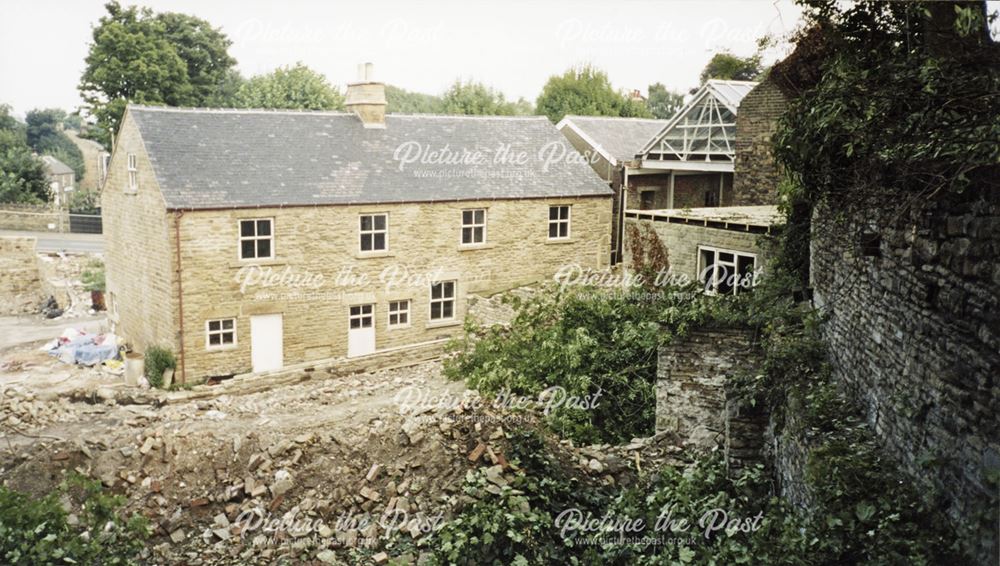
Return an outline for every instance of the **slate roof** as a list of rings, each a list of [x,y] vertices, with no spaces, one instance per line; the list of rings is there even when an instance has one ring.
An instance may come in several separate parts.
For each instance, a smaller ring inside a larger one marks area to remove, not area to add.
[[[51,175],[59,175],[74,174],[74,171],[67,165],[53,156],[47,155],[43,155],[41,158],[44,164],[46,171]]]
[[[582,161],[561,134],[545,117],[480,117],[417,115],[387,115],[385,129],[365,128],[354,114],[333,112],[187,109],[132,106],[127,110],[136,123],[168,209],[192,209],[297,205],[312,205],[583,196],[611,196],[611,189]],[[509,163],[512,158],[524,159],[524,163]]]
[[[559,127],[566,126],[583,133],[587,142],[593,145],[596,151],[616,162],[628,161],[634,158],[644,144],[667,125],[667,120],[581,116],[569,115],[560,122]]]

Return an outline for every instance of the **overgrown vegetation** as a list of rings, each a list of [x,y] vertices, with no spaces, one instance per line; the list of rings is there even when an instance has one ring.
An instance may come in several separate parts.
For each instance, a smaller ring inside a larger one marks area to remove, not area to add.
[[[86,291],[104,291],[106,287],[105,269],[103,261],[95,259],[88,262],[81,274],[81,281]]]
[[[163,388],[163,373],[168,369],[176,369],[177,363],[176,358],[173,352],[166,348],[158,346],[152,346],[146,349],[144,360],[144,373],[151,386],[158,388]]]
[[[857,245],[860,233],[871,223],[885,225],[907,216],[914,206],[942,191],[963,192],[979,173],[1000,163],[1000,48],[989,39],[983,2],[861,2],[844,5],[826,0],[801,0],[812,26],[798,38],[796,52],[771,70],[773,78],[792,99],[775,139],[775,155],[791,178],[782,190],[793,211],[789,224],[807,239],[812,207],[826,204],[817,228],[828,241],[842,243],[847,250]],[[799,254],[787,260],[806,270],[807,245],[796,239],[787,251]]]
[[[0,486],[0,562],[13,565],[62,564],[99,564],[108,565],[135,564],[148,536],[147,521],[139,515],[126,519],[118,513],[124,498],[105,493],[98,481],[72,474],[57,489],[43,497],[35,497]],[[65,506],[81,509],[79,513],[71,516]]]
[[[454,357],[445,364],[445,374],[453,379],[461,379],[488,396],[507,391],[519,396],[535,398],[555,386],[579,404],[554,401],[543,405],[550,409],[545,421],[560,435],[584,443],[607,442],[616,443],[652,434],[655,417],[655,385],[658,346],[694,326],[714,319],[734,321],[738,318],[731,313],[739,300],[734,297],[707,297],[693,288],[664,288],[647,293],[640,289],[607,289],[551,285],[529,299],[509,298],[517,313],[510,325],[485,328],[468,321],[465,337],[453,344]]]

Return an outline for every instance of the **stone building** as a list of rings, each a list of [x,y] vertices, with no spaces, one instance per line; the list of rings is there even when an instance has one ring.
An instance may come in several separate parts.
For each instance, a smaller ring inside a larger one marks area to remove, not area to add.
[[[767,143],[787,102],[770,81],[758,82],[709,80],[671,120],[647,120],[567,116],[557,125],[570,142],[583,154],[594,169],[616,192],[612,261],[633,263],[636,241],[630,241],[629,232],[639,229],[652,233],[666,251],[673,274],[702,282],[715,291],[738,292],[740,286],[725,282],[758,270],[765,263],[758,239],[782,220],[776,209],[779,175]]]
[[[346,112],[176,109],[130,106],[125,113],[102,196],[105,227],[109,316],[116,330],[138,351],[160,344],[177,352],[180,380],[273,370],[292,364],[362,356],[443,341],[460,330],[471,293],[488,294],[547,278],[568,262],[599,269],[608,265],[612,191],[581,161],[557,157],[573,150],[545,117],[387,116],[382,83],[364,80],[349,86]]]
[[[69,194],[74,189],[75,179],[75,174],[72,168],[53,156],[47,155],[42,155],[41,157],[46,175],[50,185],[50,194],[51,204],[58,209],[67,207]]]

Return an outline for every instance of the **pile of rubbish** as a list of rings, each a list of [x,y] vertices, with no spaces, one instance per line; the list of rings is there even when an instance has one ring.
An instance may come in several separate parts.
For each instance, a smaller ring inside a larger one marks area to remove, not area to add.
[[[60,308],[54,296],[50,296],[47,300],[43,302],[40,311],[46,318],[51,319],[60,317],[64,314],[64,310]]]
[[[72,328],[67,328],[59,337],[44,345],[41,350],[54,356],[64,363],[91,366],[99,364],[108,360],[120,360],[119,343],[118,337],[112,333],[98,334],[88,333]]]

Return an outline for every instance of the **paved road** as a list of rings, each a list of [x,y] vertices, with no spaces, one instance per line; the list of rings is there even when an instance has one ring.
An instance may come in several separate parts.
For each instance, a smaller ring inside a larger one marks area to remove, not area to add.
[[[103,235],[48,232],[35,232],[0,230],[0,236],[31,236],[37,238],[37,252],[56,252],[61,251],[83,253],[99,253],[103,251]]]

